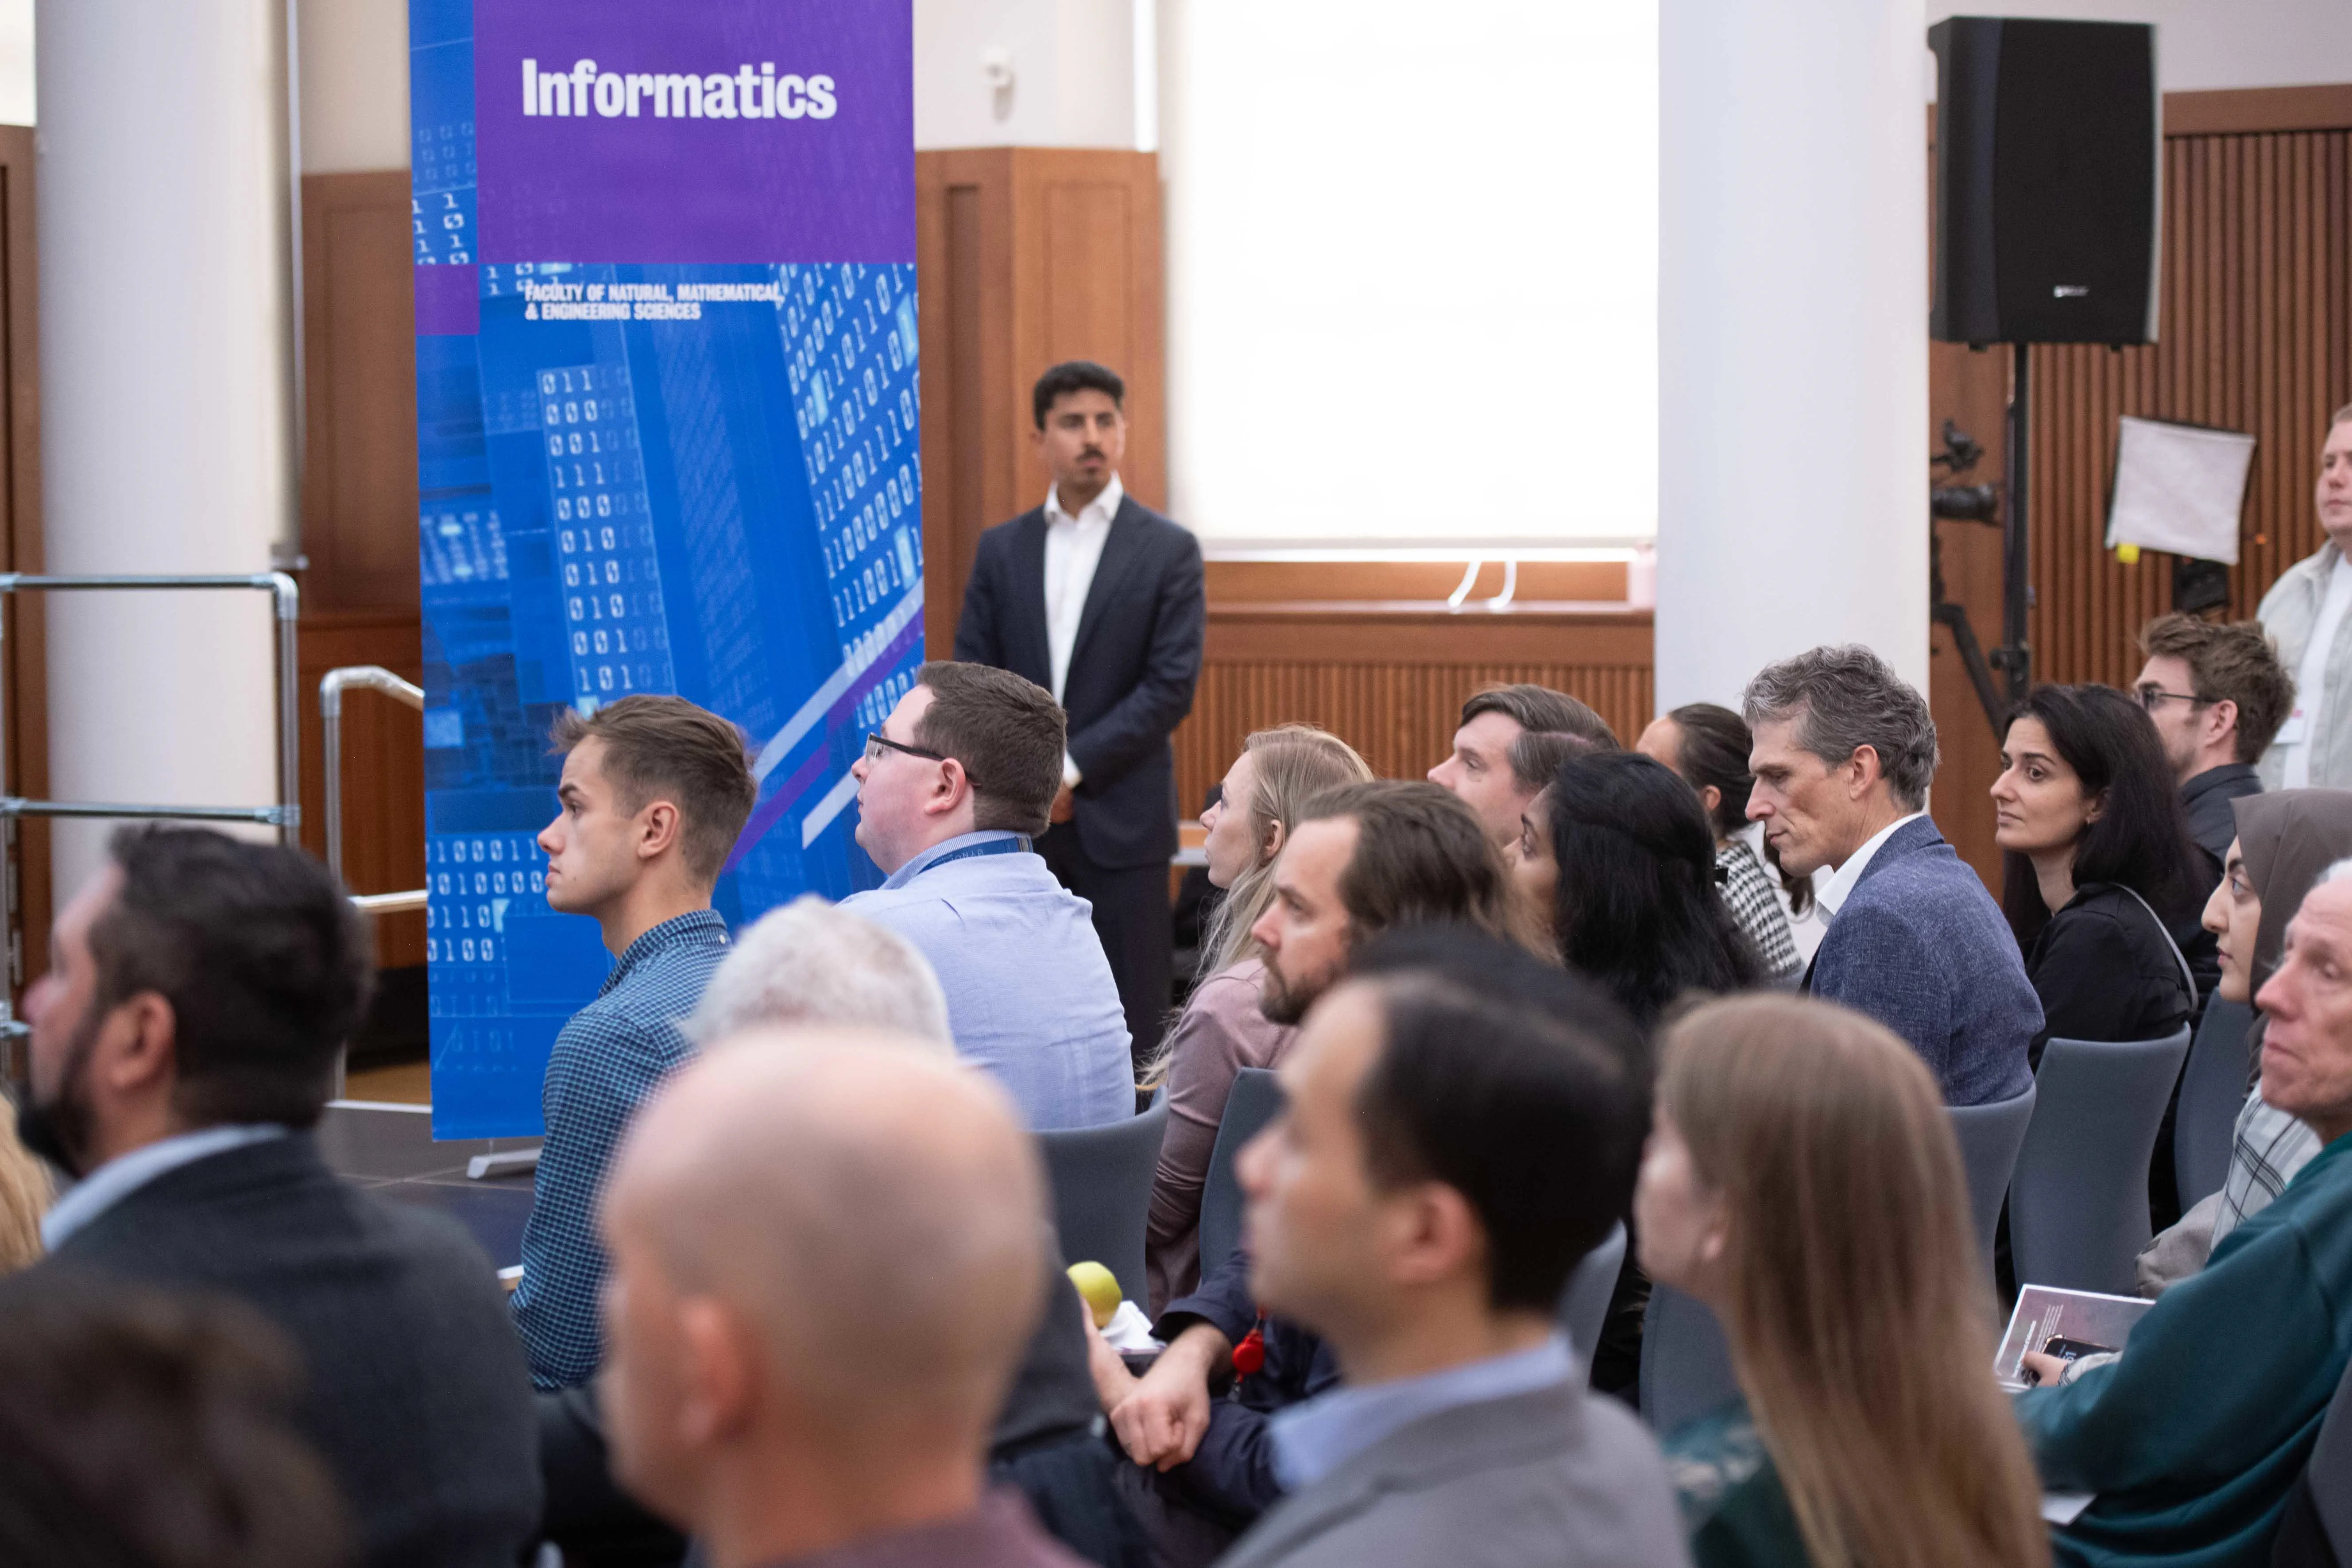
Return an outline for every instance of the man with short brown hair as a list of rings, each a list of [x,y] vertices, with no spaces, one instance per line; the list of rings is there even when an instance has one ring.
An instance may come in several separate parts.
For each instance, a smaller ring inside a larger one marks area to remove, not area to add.
[[[2136,683],[2136,695],[2153,721],[2176,778],[2193,837],[2213,858],[2215,879],[2236,831],[2231,800],[2262,791],[2254,765],[2287,716],[2294,697],[2294,686],[2259,622],[2216,624],[2175,612],[2155,618],[2143,628],[2138,640],[2145,662]]]
[[[1596,711],[1570,695],[1529,683],[1483,688],[1465,700],[1449,755],[1429,770],[1425,777],[1461,797],[1499,846],[1517,837],[1521,815],[1549,777],[1528,779],[1522,765],[1533,754],[1519,744],[1530,734],[1572,735],[1591,749],[1618,750],[1622,742]]]
[[[1133,1077],[1125,1011],[1087,902],[1064,887],[1033,848],[1059,786],[1066,731],[1062,710],[1044,689],[1009,670],[972,663],[928,662],[851,771],[859,783],[856,840],[887,877],[883,886],[844,900],[842,907],[908,939],[929,960],[946,994],[958,1053],[995,1074],[1034,1130],[1099,1126],[1134,1114]]]
[[[691,1014],[728,945],[725,921],[710,906],[713,888],[757,796],[741,733],[729,721],[677,697],[635,694],[584,715],[566,710],[553,727],[552,743],[565,757],[558,791],[560,813],[537,839],[549,857],[544,892],[551,910],[594,918],[616,963],[595,998],[563,1026],[551,1050],[541,1096],[546,1131],[522,1241],[523,1276],[509,1300],[537,1387],[560,1389],[587,1382],[602,1360],[596,1306],[607,1262],[593,1231],[593,1206],[611,1155],[632,1113],[691,1049],[677,1023]]]

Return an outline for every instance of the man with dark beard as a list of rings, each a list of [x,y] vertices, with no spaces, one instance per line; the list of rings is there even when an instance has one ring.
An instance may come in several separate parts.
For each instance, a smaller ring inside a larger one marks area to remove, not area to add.
[[[325,1461],[348,1506],[363,1568],[490,1568],[517,1562],[536,1524],[541,1496],[528,1375],[488,1260],[452,1220],[379,1200],[331,1173],[310,1136],[328,1099],[337,1049],[362,1017],[373,978],[365,930],[335,879],[300,850],[190,829],[129,829],[115,836],[109,863],[57,917],[50,968],[28,994],[31,1091],[20,1120],[24,1142],[77,1179],[44,1219],[47,1271],[236,1299],[283,1331],[299,1353],[304,1377],[294,1425]]]
[[[1203,1278],[1194,1292],[1170,1302],[1153,1330],[1169,1347],[1139,1380],[1098,1336],[1091,1337],[1097,1394],[1132,1467],[1120,1474],[1123,1491],[1163,1563],[1206,1563],[1282,1494],[1265,1426],[1274,1410],[1326,1392],[1339,1381],[1338,1363],[1318,1337],[1293,1324],[1271,1321],[1259,1332],[1245,1251],[1203,1261]],[[1384,933],[1421,925],[1506,937],[1515,923],[1507,874],[1472,808],[1443,786],[1424,782],[1375,781],[1332,789],[1306,805],[1275,867],[1275,900],[1252,931],[1265,953],[1261,1008],[1274,1022],[1294,1024],[1349,973],[1358,956]],[[1213,1401],[1210,1388],[1232,1377],[1244,1342],[1243,1369],[1255,1374],[1242,1400]]]
[[[1508,877],[1475,816],[1456,795],[1433,783],[1378,780],[1329,791],[1307,805],[1275,868],[1276,899],[1250,933],[1264,947],[1265,970],[1261,1007],[1275,1023],[1297,1024],[1315,1000],[1344,973],[1351,952],[1391,928],[1426,923],[1465,923],[1496,936],[1508,936],[1514,925]]]

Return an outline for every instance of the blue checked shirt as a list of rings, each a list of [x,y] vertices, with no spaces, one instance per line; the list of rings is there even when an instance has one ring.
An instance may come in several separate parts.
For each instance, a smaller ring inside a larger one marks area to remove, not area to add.
[[[541,1095],[546,1133],[536,1174],[534,1200],[522,1237],[523,1276],[509,1300],[536,1386],[550,1390],[585,1384],[600,1367],[602,1346],[597,1309],[608,1262],[594,1232],[595,1206],[611,1158],[633,1113],[692,1051],[677,1025],[693,1011],[729,944],[724,920],[704,909],[674,918],[646,931],[631,943],[592,1002],[567,1023],[552,1047]]]

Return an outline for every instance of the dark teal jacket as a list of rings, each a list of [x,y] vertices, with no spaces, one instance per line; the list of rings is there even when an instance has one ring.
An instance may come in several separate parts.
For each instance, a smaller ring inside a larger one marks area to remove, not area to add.
[[[2306,1465],[2327,1406],[2352,1355],[2352,1133],[2331,1142],[2301,1170],[2274,1202],[2227,1236],[2202,1272],[2171,1288],[2140,1321],[2123,1356],[2064,1386],[2022,1393],[2016,1405],[2049,1489],[2097,1493],[2089,1509],[2052,1538],[2059,1562],[2076,1565],[2163,1564],[2169,1568],[2260,1568],[2270,1562],[2271,1542],[2291,1488]]]

